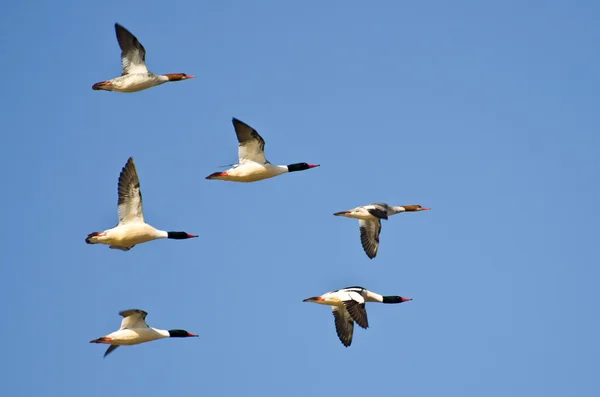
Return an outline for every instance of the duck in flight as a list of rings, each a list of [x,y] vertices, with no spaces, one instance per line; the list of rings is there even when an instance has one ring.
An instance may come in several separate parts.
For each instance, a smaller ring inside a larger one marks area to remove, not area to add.
[[[182,73],[157,75],[148,71],[145,61],[146,52],[144,48],[137,38],[120,24],[116,23],[115,27],[117,39],[121,50],[122,75],[113,79],[97,83],[92,86],[92,90],[101,90],[131,93],[140,91],[169,82],[186,80],[196,77]]]
[[[425,208],[419,205],[393,206],[383,203],[376,203],[357,207],[348,211],[337,212],[333,215],[359,219],[360,235],[362,247],[369,258],[372,259],[377,255],[379,244],[379,237],[381,229],[381,219],[387,220],[389,216],[405,212],[416,212],[432,209],[430,208]]]
[[[163,238],[176,239],[185,239],[199,237],[196,235],[192,235],[185,232],[168,232],[156,229],[148,224],[144,220],[142,206],[142,197],[139,180],[133,158],[130,157],[121,172],[118,184],[118,210],[119,222],[116,227],[100,232],[94,232],[89,234],[85,240],[89,244],[107,244],[110,248],[124,251],[128,251],[136,245],[157,239]]]
[[[148,312],[138,309],[124,310],[119,313],[123,318],[120,329],[105,336],[90,341],[90,343],[98,343],[110,345],[103,356],[105,357],[116,349],[122,345],[134,345],[164,338],[183,337],[197,337],[198,335],[192,334],[184,330],[164,330],[153,328],[148,326],[145,320]]]
[[[253,182],[274,177],[289,172],[301,171],[320,166],[317,164],[297,163],[288,165],[273,165],[266,160],[264,151],[265,143],[264,139],[260,136],[256,130],[239,120],[234,118],[232,120],[239,144],[238,151],[239,163],[224,172],[216,172],[206,177],[206,179],[215,180],[222,180],[236,182]]]
[[[413,299],[399,296],[383,296],[358,286],[354,286],[326,293],[320,296],[304,299],[303,302],[309,302],[331,306],[334,318],[336,332],[341,343],[347,348],[351,345],[353,336],[354,322],[364,329],[369,327],[365,302],[376,302],[390,304],[403,303]]]

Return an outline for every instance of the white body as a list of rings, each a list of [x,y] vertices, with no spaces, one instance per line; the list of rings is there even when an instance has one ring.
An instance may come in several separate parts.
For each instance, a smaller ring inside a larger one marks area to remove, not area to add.
[[[252,161],[246,161],[229,169],[225,172],[227,175],[213,177],[213,179],[222,180],[241,182],[254,182],[274,177],[282,174],[288,172],[287,166],[272,165],[271,163],[262,164]]]
[[[158,230],[151,226],[143,222],[139,223],[120,224],[112,229],[109,229],[89,239],[95,244],[105,244],[116,247],[130,247],[139,244],[162,238],[167,238],[167,231]]]
[[[410,211],[416,211],[429,210],[429,208],[424,208],[419,205],[401,206],[392,206],[385,203],[375,203],[357,207],[347,211],[338,212],[333,215],[337,216],[341,216],[349,218],[358,219],[360,232],[361,244],[367,256],[372,259],[377,255],[379,244],[379,238],[381,230],[381,219],[388,219],[388,217],[399,213]]]
[[[146,72],[144,73],[129,74],[109,80],[111,85],[103,89],[106,90],[127,93],[131,93],[140,91],[163,84],[169,81],[168,77],[160,75],[156,75],[150,72]]]
[[[320,296],[306,299],[303,301],[324,305],[331,306],[337,335],[342,344],[347,347],[351,345],[353,337],[354,321],[362,328],[368,328],[368,320],[364,302],[383,302],[383,296],[369,291],[361,287],[350,287],[342,289],[326,293]]]
[[[169,337],[168,331],[149,327],[145,328],[121,329],[110,334],[105,337],[110,340],[98,342],[101,343],[115,345],[134,345],[160,339]]]

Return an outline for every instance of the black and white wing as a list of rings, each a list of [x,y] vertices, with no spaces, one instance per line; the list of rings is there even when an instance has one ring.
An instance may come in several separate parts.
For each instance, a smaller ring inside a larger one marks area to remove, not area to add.
[[[383,203],[373,203],[375,204],[370,204],[363,207],[365,209],[372,215],[380,219],[388,219],[389,210],[389,206],[387,204]]]
[[[118,185],[118,206],[119,224],[136,223],[143,223],[144,221],[142,206],[142,197],[139,180],[133,158],[130,157],[121,172]]]
[[[359,220],[360,233],[361,243],[363,248],[365,252],[369,258],[373,259],[377,254],[379,243],[379,237],[381,230],[381,219],[375,220]]]
[[[268,163],[265,157],[264,151],[265,143],[264,139],[260,136],[256,130],[241,121],[234,118],[232,120],[239,143],[238,154],[240,164],[241,164],[247,161],[251,161],[262,164]]]
[[[137,309],[132,309],[128,310],[125,310],[118,313],[123,317],[120,330],[126,329],[147,328],[148,326],[145,320],[147,315],[147,312]]]
[[[121,53],[122,75],[144,73],[148,72],[145,62],[145,56],[146,52],[144,48],[134,35],[121,25],[117,23],[115,25],[115,29],[118,42],[121,49]]]
[[[348,311],[344,308],[333,306],[332,311],[334,317],[336,332],[340,340],[345,347],[349,347],[351,345],[353,336],[354,322]]]
[[[364,328],[368,328],[368,320],[365,306],[365,302],[364,298],[360,292],[352,291],[340,291],[338,294],[343,303],[345,308],[348,312],[352,318],[360,327]]]

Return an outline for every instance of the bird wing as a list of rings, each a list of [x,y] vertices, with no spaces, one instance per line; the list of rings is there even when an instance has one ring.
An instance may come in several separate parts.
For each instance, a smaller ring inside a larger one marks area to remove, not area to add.
[[[120,330],[129,329],[143,328],[147,328],[148,326],[145,320],[146,316],[147,316],[147,312],[137,309],[132,309],[128,310],[125,310],[118,313],[123,317],[124,317],[122,321]]]
[[[146,52],[143,46],[134,35],[122,26],[117,23],[115,25],[115,29],[118,42],[121,49],[121,53],[122,75],[144,73],[148,72],[145,62],[145,56]]]
[[[136,223],[144,223],[142,203],[142,197],[139,180],[133,158],[130,157],[121,172],[118,184],[118,206],[119,224]]]
[[[365,300],[360,292],[352,291],[345,291],[339,293],[340,298],[345,308],[354,321],[362,328],[368,328],[368,320],[365,305]]]
[[[377,203],[373,204],[367,205],[363,207],[365,209],[372,215],[378,218],[383,219],[388,219],[388,208],[387,204]]]
[[[232,120],[239,143],[238,154],[240,164],[247,161],[251,161],[263,164],[269,163],[268,162],[265,157],[264,151],[265,143],[264,139],[260,136],[256,130],[244,123],[234,118]]]
[[[379,237],[381,230],[381,223],[380,218],[376,220],[359,220],[360,233],[361,243],[363,248],[365,252],[369,258],[373,259],[377,254],[379,243]]]
[[[104,355],[104,357],[105,357],[111,353],[120,346],[118,345],[110,345],[106,351]]]
[[[338,337],[344,346],[347,347],[351,345],[353,336],[354,322],[347,310],[345,308],[333,306],[332,311],[334,318],[335,326]]]

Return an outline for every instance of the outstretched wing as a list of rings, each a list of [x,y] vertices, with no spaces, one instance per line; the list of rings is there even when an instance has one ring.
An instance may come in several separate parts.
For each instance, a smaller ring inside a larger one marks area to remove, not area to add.
[[[125,310],[118,313],[123,317],[124,317],[122,321],[120,330],[126,329],[147,328],[148,326],[145,320],[146,316],[147,316],[147,312],[137,309],[131,309],[129,310]]]
[[[119,224],[136,223],[143,223],[144,221],[142,203],[142,197],[139,180],[133,158],[130,157],[121,172],[118,184],[118,206]]]
[[[360,292],[354,291],[340,291],[339,296],[345,308],[356,323],[363,328],[368,328],[368,320],[366,311],[365,306],[365,302],[364,298]]]
[[[379,237],[381,229],[381,223],[380,218],[376,220],[359,220],[360,233],[361,243],[363,248],[365,252],[369,258],[373,259],[377,254],[379,243]]]
[[[118,42],[121,49],[121,53],[122,75],[144,73],[148,72],[145,62],[145,56],[146,52],[144,48],[137,38],[121,25],[117,23],[115,25],[115,29]]]
[[[354,322],[347,310],[343,308],[339,307],[333,306],[332,311],[334,318],[335,326],[338,337],[341,342],[345,347],[349,347],[351,345],[353,336]]]
[[[112,352],[120,346],[118,345],[110,345],[106,351],[104,355],[104,357],[105,357],[111,353]]]
[[[238,154],[240,164],[241,164],[247,161],[251,161],[263,164],[268,163],[265,157],[264,151],[265,143],[264,139],[260,136],[256,130],[239,120],[233,118],[232,120],[239,143]]]

